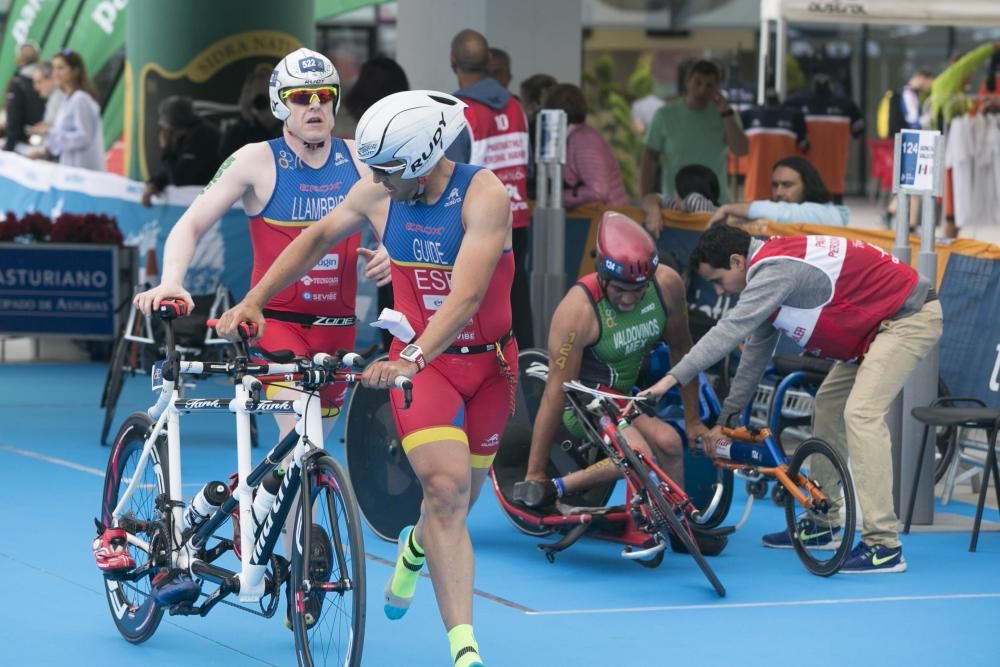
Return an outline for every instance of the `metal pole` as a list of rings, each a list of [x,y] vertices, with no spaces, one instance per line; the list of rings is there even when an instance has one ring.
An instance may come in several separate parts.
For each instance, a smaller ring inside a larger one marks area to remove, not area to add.
[[[539,315],[544,312],[544,269],[548,252],[547,244],[548,228],[547,220],[548,210],[548,163],[542,160],[545,131],[540,115],[536,121],[535,144],[536,190],[536,203],[533,213],[531,240],[530,300],[533,314],[533,337],[539,347],[546,348],[547,332],[544,328],[544,323]]]
[[[904,386],[902,411],[903,423],[899,470],[900,481],[898,497],[900,508],[908,507],[911,494],[917,494],[912,523],[924,525],[933,523],[934,512],[933,505],[934,468],[936,436],[934,429],[930,429],[927,445],[921,467],[921,476],[917,483],[917,488],[913,489],[913,478],[917,463],[917,455],[925,426],[911,416],[911,409],[929,405],[937,396],[939,368],[939,350],[936,344],[925,358],[920,360]],[[928,280],[932,286],[936,285],[937,269],[937,256],[934,248],[935,238],[935,215],[933,193],[923,193],[922,200],[921,246],[917,258],[917,270],[922,279]],[[940,193],[942,189],[944,144],[942,135],[938,135],[935,140],[935,173],[934,193]]]
[[[767,87],[767,67],[769,58],[770,44],[770,21],[767,19],[762,19],[760,27],[760,43],[759,54],[758,77],[758,88],[757,101],[758,105],[763,105],[765,101],[765,94]]]
[[[776,25],[775,86],[780,100],[785,100],[787,91],[786,74],[785,70],[786,64],[787,36],[787,22],[783,16],[779,16]]]
[[[892,251],[892,255],[908,265],[911,263],[911,250],[909,244],[909,196],[899,187],[900,173],[901,133],[896,133],[894,140],[893,177],[893,192],[897,198],[897,206],[895,218],[896,241]]]
[[[536,163],[538,167],[538,199],[536,203],[533,234],[533,258],[531,278],[533,321],[535,338],[543,347],[548,338],[548,332],[552,314],[563,296],[565,279],[564,239],[565,215],[562,205],[562,164],[565,160],[566,114],[561,110],[543,109],[539,114],[537,122],[536,150]]]

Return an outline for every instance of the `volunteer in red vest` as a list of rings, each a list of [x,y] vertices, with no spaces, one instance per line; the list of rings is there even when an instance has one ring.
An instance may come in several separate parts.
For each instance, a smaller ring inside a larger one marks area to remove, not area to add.
[[[459,88],[454,95],[466,103],[465,115],[468,125],[467,130],[458,136],[445,155],[453,161],[486,167],[493,171],[505,186],[510,200],[513,223],[512,242],[515,270],[511,294],[514,334],[522,350],[533,346],[532,319],[529,296],[530,292],[526,263],[529,246],[528,228],[530,221],[527,187],[528,153],[528,127],[525,115],[516,97],[488,74],[490,63],[490,48],[484,36],[473,30],[466,29],[456,34],[451,43],[451,66],[457,77]]]
[[[829,236],[776,237],[761,242],[738,228],[721,225],[704,232],[691,255],[691,266],[721,294],[739,295],[739,302],[655,385],[643,393],[659,396],[676,384],[684,384],[746,340],[741,361],[718,423],[747,405],[782,333],[813,356],[837,360],[816,395],[814,435],[832,444],[845,460],[850,459],[863,520],[861,538],[839,572],[844,573],[905,572],[906,566],[897,532],[892,493],[893,474],[890,434],[884,420],[889,407],[918,362],[937,344],[943,329],[942,310],[933,286],[909,267],[881,249],[861,241]],[[794,536],[784,531],[763,536],[766,547],[791,548],[793,539],[801,540],[807,548],[823,548],[840,539],[854,539],[818,514],[801,519]],[[707,454],[714,455],[716,443],[725,440],[717,426],[702,437]]]

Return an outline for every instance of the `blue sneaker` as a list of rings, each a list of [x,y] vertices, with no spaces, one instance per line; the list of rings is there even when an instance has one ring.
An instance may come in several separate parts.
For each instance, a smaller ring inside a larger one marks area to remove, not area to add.
[[[846,574],[893,573],[901,573],[907,569],[906,563],[903,557],[901,546],[893,549],[880,545],[869,546],[861,540],[850,553],[839,571]]]
[[[812,549],[834,549],[838,543],[836,537],[842,529],[838,526],[832,527],[819,525],[809,518],[802,518],[796,525],[796,538],[806,547]],[[764,546],[772,548],[793,548],[792,537],[787,529],[782,531],[764,535],[762,539]]]

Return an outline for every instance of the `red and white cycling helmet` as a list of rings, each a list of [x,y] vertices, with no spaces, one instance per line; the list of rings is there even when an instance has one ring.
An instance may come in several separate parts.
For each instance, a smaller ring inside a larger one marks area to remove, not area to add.
[[[659,261],[657,248],[652,236],[635,221],[625,215],[612,211],[604,212],[598,228],[596,255],[596,265],[599,276],[606,280],[612,279],[630,283],[643,283],[649,281],[653,276]]]

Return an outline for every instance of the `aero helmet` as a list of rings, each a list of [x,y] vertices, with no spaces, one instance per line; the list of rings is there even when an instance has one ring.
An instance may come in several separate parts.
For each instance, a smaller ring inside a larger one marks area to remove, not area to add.
[[[334,113],[339,110],[340,100],[340,81],[338,73],[330,60],[326,56],[306,48],[301,48],[284,57],[273,70],[269,83],[269,94],[271,111],[278,120],[284,121],[289,117],[290,111],[280,96],[281,91],[290,88],[328,86],[336,88],[337,92]]]
[[[607,280],[612,279],[630,283],[644,283],[653,277],[658,263],[658,253],[653,237],[636,222],[627,216],[613,211],[604,212],[598,228],[596,257],[597,271],[600,277]]]
[[[356,137],[358,157],[366,163],[377,165],[394,160],[404,161],[402,178],[410,179],[425,175],[443,157],[445,151],[466,126],[464,111],[467,105],[453,95],[429,90],[415,90],[395,93],[379,100],[364,113],[358,123]]]

